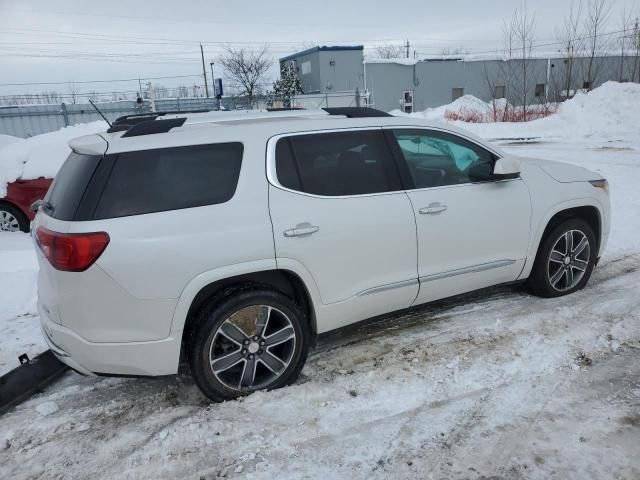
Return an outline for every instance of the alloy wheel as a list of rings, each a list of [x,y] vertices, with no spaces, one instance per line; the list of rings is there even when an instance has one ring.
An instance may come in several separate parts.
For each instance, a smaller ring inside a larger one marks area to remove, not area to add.
[[[548,261],[548,277],[550,285],[556,290],[562,292],[573,289],[582,280],[589,265],[590,255],[590,245],[587,236],[581,230],[569,230],[559,237],[552,248],[550,254]]]
[[[16,232],[20,230],[20,226],[17,218],[13,214],[9,212],[4,210],[0,210],[0,231],[12,232]]]
[[[230,389],[243,392],[247,392],[268,387],[285,372],[291,361],[294,353],[296,340],[294,327],[288,316],[277,308],[267,305],[258,305],[242,308],[225,319],[215,333],[209,351],[209,360],[212,371],[217,380]]]

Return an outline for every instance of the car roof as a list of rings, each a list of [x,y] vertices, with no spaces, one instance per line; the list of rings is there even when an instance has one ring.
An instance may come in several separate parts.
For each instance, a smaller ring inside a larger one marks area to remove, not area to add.
[[[80,153],[97,155],[162,148],[236,141],[246,143],[254,139],[264,142],[268,138],[278,135],[330,130],[338,130],[360,128],[376,128],[397,126],[429,128],[450,132],[467,138],[501,155],[499,150],[469,132],[448,123],[431,121],[415,116],[382,116],[350,118],[345,115],[330,114],[323,110],[292,110],[272,112],[249,111],[237,112],[208,112],[185,114],[165,114],[158,119],[170,121],[185,118],[184,123],[165,132],[133,136],[126,136],[124,131],[89,135],[72,140],[69,144],[72,149]],[[105,140],[109,144],[105,153]]]

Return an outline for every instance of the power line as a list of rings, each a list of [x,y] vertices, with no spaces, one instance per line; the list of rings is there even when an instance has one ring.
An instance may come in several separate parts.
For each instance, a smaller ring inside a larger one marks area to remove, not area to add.
[[[1,83],[0,86],[20,86],[43,85],[54,85],[77,84],[107,83],[118,82],[123,82],[143,80],[155,80],[168,79],[202,77],[201,73],[193,75],[164,76],[156,77],[139,77],[126,79],[96,80],[71,81],[57,82],[38,82],[16,83]]]

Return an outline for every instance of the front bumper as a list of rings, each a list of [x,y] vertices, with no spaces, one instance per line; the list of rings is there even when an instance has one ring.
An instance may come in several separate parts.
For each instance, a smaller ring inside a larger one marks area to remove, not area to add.
[[[170,375],[177,373],[180,353],[180,340],[172,337],[156,341],[117,343],[104,343],[88,342],[71,330],[51,320],[42,306],[38,304],[42,331],[46,342],[54,355],[63,363],[80,373],[86,375],[117,375],[150,376]]]

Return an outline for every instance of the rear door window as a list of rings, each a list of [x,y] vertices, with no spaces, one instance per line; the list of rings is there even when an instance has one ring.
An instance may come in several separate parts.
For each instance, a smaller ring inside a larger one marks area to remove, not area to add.
[[[227,143],[159,149],[123,153],[118,155],[95,212],[94,219],[102,219],[150,213],[224,203],[231,199],[235,192],[240,172],[243,150],[243,145],[237,142]]]
[[[45,199],[51,205],[51,209],[47,211],[47,214],[56,219],[67,221],[73,220],[89,183],[102,157],[94,155],[86,155],[72,152],[67,159],[57,174],[53,183]]]
[[[345,196],[387,192],[401,189],[399,175],[383,133],[379,130],[371,131],[356,131],[309,134],[286,137],[279,140],[276,146],[276,169],[278,180],[282,186],[312,194],[326,196]]]

